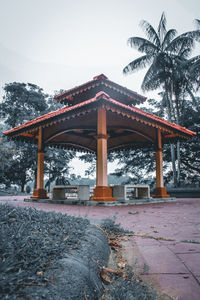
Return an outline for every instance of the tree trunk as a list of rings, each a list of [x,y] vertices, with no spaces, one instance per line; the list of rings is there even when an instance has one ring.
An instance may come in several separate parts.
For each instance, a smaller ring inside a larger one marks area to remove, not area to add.
[[[180,143],[178,140],[177,145],[177,185],[180,186],[180,169],[181,163],[180,148]]]
[[[21,192],[24,193],[25,183],[23,180],[21,183]]]
[[[178,140],[177,145],[177,185],[180,186],[180,168],[181,164],[180,149],[180,143]],[[180,124],[180,116],[179,101],[179,97],[177,93],[175,93],[176,110],[176,116],[177,116],[176,118],[177,124],[181,125]]]
[[[172,167],[173,177],[173,183],[176,188],[177,185],[177,174],[176,170],[175,153],[174,144],[170,144],[171,156]],[[168,96],[167,84],[166,86],[165,84],[166,93],[165,91],[165,95],[167,102],[166,100],[167,104],[167,111],[168,119],[171,123],[172,121],[172,115],[171,108],[172,110],[172,105],[170,104],[171,102]]]
[[[194,105],[198,112],[200,112],[200,109],[197,102],[195,97],[190,89],[187,89],[187,91],[190,96],[192,100],[193,104]]]
[[[21,178],[20,182],[21,180],[21,192],[24,193],[26,181],[26,170],[21,176],[20,180]]]
[[[50,179],[51,175],[51,160],[50,160],[49,173],[49,180],[48,191],[50,194],[50,189],[51,183]]]
[[[173,179],[174,187],[177,187],[177,175],[176,166],[175,153],[175,149],[174,144],[170,144],[171,153],[172,169],[173,175]]]

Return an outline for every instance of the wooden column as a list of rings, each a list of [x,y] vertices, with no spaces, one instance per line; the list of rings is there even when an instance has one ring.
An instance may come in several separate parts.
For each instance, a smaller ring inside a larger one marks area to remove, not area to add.
[[[116,199],[112,197],[112,190],[109,186],[108,188],[107,169],[107,140],[109,137],[107,134],[106,110],[103,106],[99,106],[101,107],[98,107],[97,116],[97,153],[96,174],[96,187],[94,190],[94,197],[91,198],[91,200],[96,201],[115,201]]]
[[[156,187],[154,190],[153,197],[156,198],[169,198],[169,196],[165,187],[164,188],[163,171],[163,156],[162,141],[161,130],[159,129],[157,129],[157,139],[155,155],[156,161]]]
[[[46,190],[44,188],[44,152],[43,135],[43,131],[41,127],[40,127],[38,131],[38,145],[37,164],[37,188],[34,190],[33,195],[31,198],[38,199],[46,199],[48,198]]]
[[[38,150],[37,167],[37,189],[43,189],[44,187],[44,152]]]

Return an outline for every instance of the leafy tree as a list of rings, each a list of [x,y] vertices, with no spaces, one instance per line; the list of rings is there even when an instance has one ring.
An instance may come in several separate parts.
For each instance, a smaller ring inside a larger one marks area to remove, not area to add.
[[[58,109],[62,106],[54,100],[52,96],[45,94],[41,88],[36,85],[29,83],[18,83],[14,82],[5,85],[4,89],[5,93],[2,103],[0,103],[0,115],[4,121],[4,127],[14,127],[48,112],[54,110]],[[36,146],[25,143],[21,143],[17,141],[11,142],[6,141],[6,137],[2,137],[3,146],[1,147],[4,149],[1,153],[0,169],[1,171],[1,182],[8,186],[12,183],[18,184],[21,188],[21,191],[24,192],[25,184],[34,177],[36,180],[37,169],[36,160],[37,162],[36,151]],[[63,150],[48,149],[46,154],[47,160],[46,164],[47,170],[50,180],[53,180],[62,177],[68,173],[67,165],[70,159],[74,156],[74,152],[66,152]]]
[[[186,94],[186,92],[190,94],[195,101],[195,98],[192,93],[194,81],[197,79],[192,76],[194,67],[197,72],[199,72],[198,66],[200,57],[198,56],[189,60],[192,51],[195,45],[195,41],[200,39],[200,30],[196,30],[182,34],[178,36],[175,29],[166,30],[166,18],[163,12],[157,30],[155,30],[151,24],[146,21],[142,21],[141,25],[148,39],[137,37],[131,37],[128,41],[131,47],[135,48],[144,55],[132,61],[125,67],[123,71],[125,74],[130,73],[149,66],[142,83],[142,88],[144,91],[155,90],[159,88],[163,88],[163,102],[165,102],[168,121],[180,123],[180,102],[181,96]],[[174,183],[174,185],[177,185],[177,172],[176,170],[174,144],[171,144],[171,155]],[[178,142],[177,148],[178,150],[178,171],[180,167],[180,147]]]
[[[0,116],[4,119],[4,124],[8,127],[14,127],[32,119],[37,117],[42,114],[45,113],[48,108],[47,102],[46,100],[48,95],[44,94],[43,90],[36,85],[29,83],[21,83],[14,82],[5,85],[4,89],[5,95],[3,96],[3,100],[0,104]],[[36,154],[34,150],[33,152],[34,145],[26,144],[22,144],[16,141],[7,144],[7,152],[10,146],[14,151],[10,157],[7,165],[5,165],[5,159],[2,160],[2,163],[4,170],[3,176],[5,181],[9,182],[9,184],[13,183],[17,184],[21,186],[21,191],[24,192],[24,188],[26,183],[30,180],[31,172],[30,170],[36,169]]]
[[[195,131],[198,134],[189,142],[185,142],[181,144],[180,155],[181,153],[181,181],[187,184],[195,183],[199,184],[200,176],[200,121],[199,117],[200,105],[200,98],[196,98],[196,102],[195,107],[190,101],[186,100],[183,101],[181,111],[181,118],[180,120],[181,124],[191,130]]]
[[[76,155],[75,151],[71,150],[55,149],[48,148],[45,154],[45,173],[48,179],[45,185],[45,189],[46,187],[50,193],[51,184],[54,183],[58,185],[66,185],[70,184],[69,178],[71,178],[70,169],[68,165],[69,163]],[[54,97],[53,96],[49,96],[47,103],[48,104],[48,108],[47,112],[51,112],[52,111],[57,110],[63,107],[63,105],[55,101]],[[58,91],[60,92],[56,92],[56,94],[59,94],[63,92],[63,90]]]
[[[180,113],[182,125],[193,131],[197,132],[197,136],[190,141],[181,143],[181,160],[182,162],[180,172],[180,184],[183,185],[199,184],[200,174],[199,161],[200,153],[200,125],[199,112],[190,100],[184,100],[182,103]],[[152,186],[155,184],[155,171],[151,172],[155,169],[155,161],[154,148],[150,149],[135,149],[123,151],[118,153],[114,153],[112,159],[119,161],[119,167],[113,174],[120,177],[123,175],[129,175],[130,179],[125,182],[130,183],[130,182],[139,183],[146,183]],[[163,160],[164,166],[163,170],[165,183],[174,184],[171,180],[172,176],[172,172],[169,167],[171,159],[170,150],[170,145],[165,144],[163,155]],[[163,118],[163,106],[165,103],[162,97],[160,101],[156,101],[153,99],[149,99],[148,103],[151,107],[142,109],[155,114]],[[196,98],[197,105],[200,109],[200,98]]]
[[[10,125],[8,126],[14,127],[37,117],[43,113],[45,113],[48,107],[47,103],[47,99],[48,95],[44,93],[42,89],[36,85],[30,83],[24,84],[26,83],[20,83],[14,82],[5,85],[4,90],[5,94],[3,97],[3,101],[0,105],[0,111],[1,115],[4,119],[5,124]]]
[[[48,149],[45,155],[45,172],[48,178],[47,183],[46,181],[45,187],[49,189],[48,190],[50,193],[50,188],[52,183],[55,182],[55,184],[60,185],[66,185],[70,184],[69,178],[71,177],[70,173],[70,169],[68,165],[70,161],[74,158],[75,154],[76,154],[75,151],[69,150],[68,151],[61,149]]]
[[[151,170],[155,170],[155,166],[154,149],[145,148],[141,149],[128,149],[117,152],[112,154],[114,160],[118,160],[118,164],[119,166],[112,175],[114,175],[121,178],[122,180],[123,176],[126,176],[125,180],[122,181],[123,184],[130,184],[128,183],[136,184],[140,183],[153,185],[155,181],[155,176],[154,171]]]
[[[12,144],[13,143],[8,142],[4,135],[3,137],[2,131],[6,130],[6,126],[3,124],[1,124],[0,127],[0,169],[0,182],[1,184],[5,184],[7,188],[10,186],[11,182],[9,178],[10,172],[11,162],[13,158],[13,153],[14,155],[15,150]]]

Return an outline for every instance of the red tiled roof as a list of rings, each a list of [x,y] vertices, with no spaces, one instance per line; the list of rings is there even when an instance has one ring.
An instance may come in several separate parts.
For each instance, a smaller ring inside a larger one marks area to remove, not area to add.
[[[10,136],[31,130],[33,128],[41,126],[47,123],[51,120],[53,121],[55,118],[69,112],[75,112],[79,109],[84,108],[98,101],[102,100],[106,103],[114,106],[126,111],[127,113],[131,112],[138,117],[149,122],[149,125],[154,123],[169,129],[175,131],[180,134],[185,134],[187,137],[196,135],[196,133],[192,131],[178,125],[174,123],[171,123],[157,116],[147,112],[135,107],[131,107],[121,103],[113,99],[107,94],[104,92],[98,92],[96,96],[90,99],[72,106],[62,108],[39,117],[26,123],[4,132],[4,134]]]
[[[87,82],[79,86],[77,86],[62,93],[54,97],[57,101],[61,102],[67,100],[73,100],[73,96],[74,97],[78,95],[87,90],[89,90],[96,87],[97,86],[102,85],[110,88],[116,91],[121,94],[126,95],[129,100],[135,101],[138,103],[143,103],[146,99],[146,97],[142,96],[135,92],[129,89],[111,81],[103,74],[94,77],[92,81]]]
[[[15,127],[11,129],[4,132],[5,135],[8,135],[17,131],[21,131],[19,130],[24,129],[31,127],[36,124],[38,124],[38,126],[40,126],[42,122],[63,114],[67,112],[75,110],[91,103],[95,102],[96,98],[93,98],[91,99],[81,103],[79,103],[73,106],[61,108],[61,109],[51,112],[36,118],[21,125]]]
[[[155,121],[160,123],[161,124],[168,126],[172,128],[180,131],[190,135],[196,135],[196,133],[190,130],[175,123],[172,123],[163,119],[158,116],[151,113],[147,112],[135,107],[130,107],[119,102],[113,99],[110,99],[110,102],[116,105],[118,105],[122,107],[140,115],[148,118]]]

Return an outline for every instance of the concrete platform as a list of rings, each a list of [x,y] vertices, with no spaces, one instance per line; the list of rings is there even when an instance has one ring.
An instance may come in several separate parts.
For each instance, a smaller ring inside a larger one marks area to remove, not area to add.
[[[152,198],[146,199],[148,198],[140,199],[129,200],[123,201],[105,202],[86,200],[80,200],[72,198],[64,199],[66,200],[60,199],[37,199],[25,198],[24,201],[27,202],[43,203],[56,204],[73,205],[92,206],[102,206],[106,207],[111,206],[125,206],[132,205],[149,204],[156,203],[175,202],[177,198]]]
[[[116,223],[120,223],[122,227],[133,231],[134,235],[124,242],[124,253],[128,261],[143,278],[146,282],[152,282],[159,289],[161,293],[166,294],[174,300],[200,300],[200,198],[186,198],[176,199],[176,202],[171,202],[149,203],[137,205],[124,205],[107,207],[78,205],[68,205],[48,203],[30,202],[25,202],[23,196],[4,197],[0,197],[0,203],[8,203],[15,206],[30,207],[47,211],[52,211],[64,213],[74,216],[84,217],[90,219],[92,223],[100,224],[103,219],[107,218],[111,218],[115,219]]]

